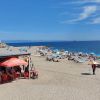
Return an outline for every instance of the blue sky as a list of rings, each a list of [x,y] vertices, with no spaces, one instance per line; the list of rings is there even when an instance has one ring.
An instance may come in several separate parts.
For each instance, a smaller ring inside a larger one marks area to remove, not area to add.
[[[100,40],[100,0],[0,0],[0,39],[3,40]]]

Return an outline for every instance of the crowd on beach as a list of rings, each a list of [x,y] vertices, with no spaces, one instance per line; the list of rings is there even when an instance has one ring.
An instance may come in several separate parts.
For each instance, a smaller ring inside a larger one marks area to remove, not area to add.
[[[41,47],[43,48],[38,48],[37,52],[42,56],[45,56],[46,58],[46,60],[51,61],[56,61],[56,59],[59,63],[59,59],[63,59],[68,58],[66,59],[74,61],[78,63],[79,62],[84,62],[91,59],[92,58],[97,59],[97,57],[92,53],[89,54],[80,52],[71,52],[63,50],[57,50],[59,49],[54,50],[50,50],[52,49],[45,47]]]
[[[25,71],[22,69],[20,68],[22,67],[16,66],[14,67],[7,68],[5,67],[0,68],[0,84],[13,81],[17,79],[21,79],[19,78],[23,79],[21,78],[28,79],[29,77],[29,72],[26,66]],[[33,78],[33,79],[38,77],[38,75],[32,75],[34,74],[38,74],[33,72],[31,74],[31,78]],[[35,76],[37,77],[34,77]]]
[[[89,64],[90,62],[90,66],[91,65],[93,70],[93,74],[95,74],[95,70],[97,68],[92,66],[96,66],[100,65],[99,62],[98,64],[94,64],[94,62],[98,61],[96,60],[100,61],[99,60],[100,57],[96,56],[94,52],[93,54],[93,52],[88,54],[89,53],[77,52],[72,52],[64,50],[52,49],[46,46],[36,46],[35,53],[41,55],[39,56],[44,56],[46,60],[47,61],[60,62],[62,58],[63,59],[66,59],[70,61],[72,61],[76,63],[85,63]],[[28,46],[26,47],[21,47],[19,48],[19,52],[29,52],[29,50],[32,48]],[[32,52],[33,51],[30,52],[31,54]],[[9,50],[11,50],[10,48]]]
[[[57,50],[51,50],[50,48],[44,47],[40,47],[42,48],[38,48],[37,52],[42,56],[45,56],[46,60],[49,61],[57,62],[62,61],[59,59],[66,59],[72,61],[76,63],[88,63],[86,64],[91,65],[93,73],[94,76],[95,74],[96,67],[100,65],[100,63],[95,62],[100,60],[99,59],[100,57],[97,57],[94,53],[86,54],[88,53],[76,52],[71,52],[63,50],[59,50],[55,49]]]
[[[89,54],[80,52],[71,52],[63,50],[57,50],[59,49],[53,50],[45,46],[39,46],[37,47],[35,52],[41,56],[45,57],[46,61],[60,62],[63,58],[64,59],[75,62],[76,63],[83,63],[88,62],[88,64],[90,64],[92,68],[93,72],[93,75],[95,75],[95,71],[98,64],[99,66],[99,63],[96,63],[96,60],[99,58],[94,54],[93,53]],[[1,83],[14,80],[17,78],[22,77],[26,78],[29,77],[29,69],[28,71],[29,67],[27,66],[15,66],[13,67],[8,68],[4,67],[0,67],[0,83]],[[18,49],[20,53],[25,52],[30,52],[28,51],[32,48],[30,47],[21,47]],[[8,51],[12,51],[11,47],[7,47],[6,50]],[[28,62],[27,59],[26,62]],[[30,53],[32,53],[31,51]],[[32,74],[34,74],[33,72]]]

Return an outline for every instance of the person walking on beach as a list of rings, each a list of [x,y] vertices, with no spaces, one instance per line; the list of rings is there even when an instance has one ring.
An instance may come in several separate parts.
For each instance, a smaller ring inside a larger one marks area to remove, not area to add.
[[[95,75],[96,65],[97,64],[92,64],[92,67],[93,75]]]
[[[93,75],[95,75],[96,68],[97,64],[98,63],[94,61],[96,60],[91,59],[93,60],[90,60],[91,65],[92,69]]]
[[[91,66],[92,67],[93,75],[95,75],[96,68],[97,62],[95,62],[96,58],[97,57],[91,56],[89,57]]]

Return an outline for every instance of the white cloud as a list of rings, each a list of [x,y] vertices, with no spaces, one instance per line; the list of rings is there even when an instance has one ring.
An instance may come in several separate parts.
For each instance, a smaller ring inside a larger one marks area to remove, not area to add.
[[[87,6],[85,7],[84,8],[83,14],[82,12],[80,15],[79,20],[82,20],[87,18],[97,10],[97,7],[95,6]]]
[[[96,18],[92,20],[92,24],[100,24],[100,17]]]
[[[91,2],[96,3],[100,3],[100,0],[84,0],[84,2]]]
[[[70,2],[62,2],[61,4],[65,5],[72,4],[82,4],[93,3],[100,4],[100,0],[78,0],[74,1],[74,0]]]
[[[78,0],[74,1],[74,0],[70,2],[66,2],[64,3],[63,1],[63,4],[71,4],[74,8],[72,12],[70,12],[70,16],[71,18],[64,21],[61,22],[63,23],[72,23],[70,24],[75,23],[82,21],[86,21],[86,23],[95,24],[100,24],[100,5],[99,7],[100,3],[100,0]],[[76,11],[74,10],[78,10],[80,12],[75,13]],[[80,4],[84,4],[86,5],[81,5],[80,7]]]
[[[74,4],[75,2],[76,4],[79,3],[77,4],[88,3],[100,3],[100,0],[81,0],[77,1],[69,2]],[[67,3],[66,2],[66,4],[67,4]]]
[[[79,17],[75,19],[73,19],[71,20],[75,22],[76,21],[80,21],[85,19],[89,17],[94,13],[96,12],[97,8],[97,6],[85,6],[87,7],[83,7],[83,11],[80,15],[79,13]]]

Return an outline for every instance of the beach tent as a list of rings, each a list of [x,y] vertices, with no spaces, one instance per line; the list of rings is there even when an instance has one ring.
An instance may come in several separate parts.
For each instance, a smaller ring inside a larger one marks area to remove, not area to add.
[[[9,58],[5,60],[2,62],[0,62],[0,66],[11,67],[24,65],[27,66],[29,64],[23,60],[22,60],[18,58],[12,57],[13,58]]]

